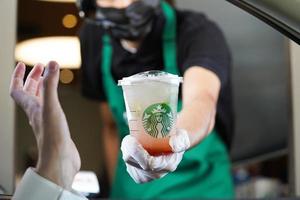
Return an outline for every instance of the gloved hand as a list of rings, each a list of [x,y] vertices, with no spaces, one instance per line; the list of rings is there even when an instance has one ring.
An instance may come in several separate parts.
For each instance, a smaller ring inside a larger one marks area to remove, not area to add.
[[[182,129],[178,129],[175,134],[170,137],[169,144],[171,148],[173,153],[165,155],[155,156],[151,156],[142,146],[134,136],[128,135],[122,140],[121,148],[123,155],[123,159],[125,162],[129,175],[133,178],[136,183],[144,183],[149,182],[155,179],[158,179],[163,177],[169,173],[175,171],[178,165],[181,161],[184,153],[190,146],[190,142],[187,131]]]

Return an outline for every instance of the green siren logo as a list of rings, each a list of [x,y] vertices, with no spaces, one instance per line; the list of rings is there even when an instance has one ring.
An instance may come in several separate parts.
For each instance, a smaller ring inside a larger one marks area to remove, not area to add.
[[[150,106],[144,111],[143,116],[142,123],[143,121],[143,126],[146,132],[150,135],[155,138],[162,138],[166,137],[169,133],[171,131],[174,120],[172,111],[168,104],[164,103],[157,103],[159,104],[154,104]]]

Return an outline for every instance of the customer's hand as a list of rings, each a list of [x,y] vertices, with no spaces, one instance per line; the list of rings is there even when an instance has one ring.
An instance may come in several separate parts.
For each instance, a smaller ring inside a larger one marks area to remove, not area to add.
[[[25,112],[33,129],[37,143],[39,154],[36,172],[42,176],[61,186],[66,189],[70,189],[75,175],[79,171],[81,163],[79,154],[76,147],[71,138],[67,121],[59,101],[57,91],[59,76],[59,67],[57,63],[53,61],[48,63],[43,76],[44,66],[41,64],[36,64],[29,74],[24,85],[23,81],[25,73],[25,65],[22,63],[18,63],[12,76],[10,91],[10,95],[15,101]]]
[[[127,135],[122,141],[121,148],[123,155],[123,159],[125,162],[127,169],[127,171],[136,183],[144,183],[149,182],[153,180],[158,179],[163,177],[169,173],[175,171],[178,165],[181,161],[184,153],[190,146],[190,141],[186,130],[178,129],[175,135],[170,136],[169,144],[173,152],[169,154],[157,156],[151,156],[133,136]]]

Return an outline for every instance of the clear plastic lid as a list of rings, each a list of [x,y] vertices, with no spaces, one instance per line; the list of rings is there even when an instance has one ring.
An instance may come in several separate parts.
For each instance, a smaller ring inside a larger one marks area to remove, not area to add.
[[[168,83],[178,85],[183,82],[183,78],[178,76],[178,75],[171,74],[163,71],[155,70],[151,70],[153,71],[148,71],[139,73],[128,77],[126,77],[118,81],[118,85],[120,86],[127,85],[140,84],[144,82],[155,81]]]

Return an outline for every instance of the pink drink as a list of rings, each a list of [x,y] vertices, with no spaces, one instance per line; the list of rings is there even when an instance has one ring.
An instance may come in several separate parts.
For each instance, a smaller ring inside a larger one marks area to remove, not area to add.
[[[172,152],[168,143],[170,135],[174,134],[176,125],[178,94],[179,85],[183,78],[171,74],[159,71],[148,71],[124,78],[118,82],[123,87],[123,93],[126,106],[126,110],[130,134],[137,138],[138,140],[149,153],[153,155],[157,155]]]

